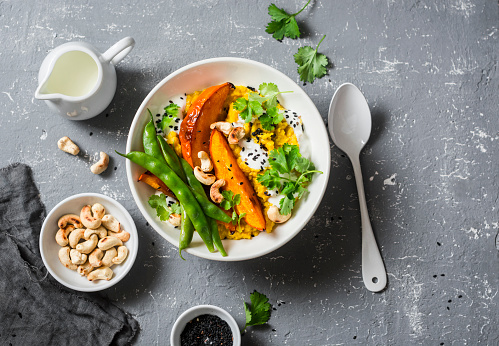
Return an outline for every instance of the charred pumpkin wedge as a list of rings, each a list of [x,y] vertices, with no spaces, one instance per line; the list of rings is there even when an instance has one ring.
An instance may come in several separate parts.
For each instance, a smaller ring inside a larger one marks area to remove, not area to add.
[[[222,112],[223,105],[229,93],[230,89],[234,87],[231,83],[227,82],[222,84],[210,87],[204,90],[192,104],[180,126],[179,136],[181,144],[183,158],[193,167],[200,166],[200,160],[197,152],[202,151],[208,152],[209,148],[210,132],[211,132],[210,125],[215,122],[224,120],[225,116]]]
[[[241,201],[239,205],[235,206],[236,211],[238,215],[246,213],[244,219],[247,224],[259,230],[264,230],[266,226],[266,222],[263,213],[261,204],[250,182],[238,165],[237,160],[230,147],[225,136],[219,131],[215,129],[211,132],[210,145],[210,152],[214,167],[217,179],[223,179],[227,182],[223,189],[231,191],[235,194],[241,194]]]
[[[142,174],[141,175],[138,180],[143,182],[147,184],[156,190],[157,190],[172,198],[176,198],[172,191],[157,177],[155,175],[148,171],[147,171]]]

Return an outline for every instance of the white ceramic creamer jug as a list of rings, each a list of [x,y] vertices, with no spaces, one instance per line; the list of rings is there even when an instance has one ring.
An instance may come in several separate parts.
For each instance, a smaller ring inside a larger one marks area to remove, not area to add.
[[[85,120],[100,114],[111,102],[116,90],[117,80],[115,66],[133,49],[135,42],[133,38],[126,37],[115,44],[102,54],[91,45],[84,42],[70,42],[57,47],[49,53],[42,63],[39,73],[39,85],[35,93],[35,98],[45,101],[52,110],[71,120]]]

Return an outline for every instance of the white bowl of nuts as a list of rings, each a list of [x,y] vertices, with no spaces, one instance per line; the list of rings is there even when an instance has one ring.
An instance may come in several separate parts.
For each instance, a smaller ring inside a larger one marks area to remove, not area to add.
[[[113,199],[104,195],[95,193],[82,193],[67,198],[55,206],[47,216],[43,223],[40,235],[40,250],[43,261],[50,274],[59,282],[69,288],[79,291],[89,292],[102,290],[111,287],[122,279],[130,270],[135,260],[138,249],[138,234],[133,220],[128,212],[123,206]]]

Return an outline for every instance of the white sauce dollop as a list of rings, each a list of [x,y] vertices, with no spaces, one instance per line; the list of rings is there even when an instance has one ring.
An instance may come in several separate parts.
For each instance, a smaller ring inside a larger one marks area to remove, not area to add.
[[[247,138],[242,140],[238,143],[241,148],[240,155],[242,161],[246,163],[246,165],[253,169],[262,170],[269,166],[268,153],[267,151],[261,148],[260,144],[259,144],[251,138]]]

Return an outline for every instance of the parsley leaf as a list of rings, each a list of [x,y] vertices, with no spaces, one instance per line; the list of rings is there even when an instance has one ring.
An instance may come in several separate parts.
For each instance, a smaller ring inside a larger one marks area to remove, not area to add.
[[[166,198],[166,197],[163,193],[159,195],[151,195],[148,202],[150,206],[156,210],[157,215],[161,221],[167,221],[171,214],[181,214],[181,207],[179,203],[175,203],[170,206],[169,207]]]
[[[253,94],[259,94],[255,93],[250,93],[249,99],[242,98],[238,98],[235,102],[233,106],[234,109],[240,112],[239,114],[242,119],[248,124],[256,114],[257,117],[263,113],[263,109],[261,104],[256,98]]]
[[[265,295],[260,293],[255,290],[250,296],[251,301],[251,305],[245,302],[244,301],[244,306],[246,318],[246,323],[242,332],[243,334],[248,326],[252,326],[264,324],[269,320],[271,312],[271,306],[268,299]]]
[[[271,4],[268,8],[268,13],[271,17],[272,21],[267,25],[266,32],[273,35],[274,38],[278,40],[282,40],[285,36],[293,39],[300,37],[300,31],[295,17],[300,13],[307,7],[311,0],[309,0],[306,4],[301,10],[296,13],[290,15],[283,9],[279,9],[275,4]]]
[[[262,126],[262,128],[268,131],[273,131],[274,129],[274,125],[275,125],[279,124],[284,118],[284,114],[276,107],[272,107],[274,108],[267,109],[266,113],[265,113],[259,117],[260,122]]]
[[[280,92],[278,89],[277,85],[273,83],[263,83],[259,85],[259,91],[265,100],[265,107],[267,110],[277,106],[278,102],[277,101],[277,95],[284,93],[289,93],[293,91],[286,91]]]
[[[325,34],[315,49],[309,46],[302,47],[298,49],[298,52],[294,55],[295,61],[299,66],[298,68],[298,72],[300,75],[300,80],[304,82],[308,82],[312,83],[316,78],[320,78],[324,76],[327,72],[328,58],[323,54],[317,52],[319,46],[326,36]]]
[[[177,104],[173,103],[170,104],[164,108],[165,112],[159,124],[159,128],[166,134],[169,129],[169,127],[174,121],[178,116],[178,112],[180,108]]]

